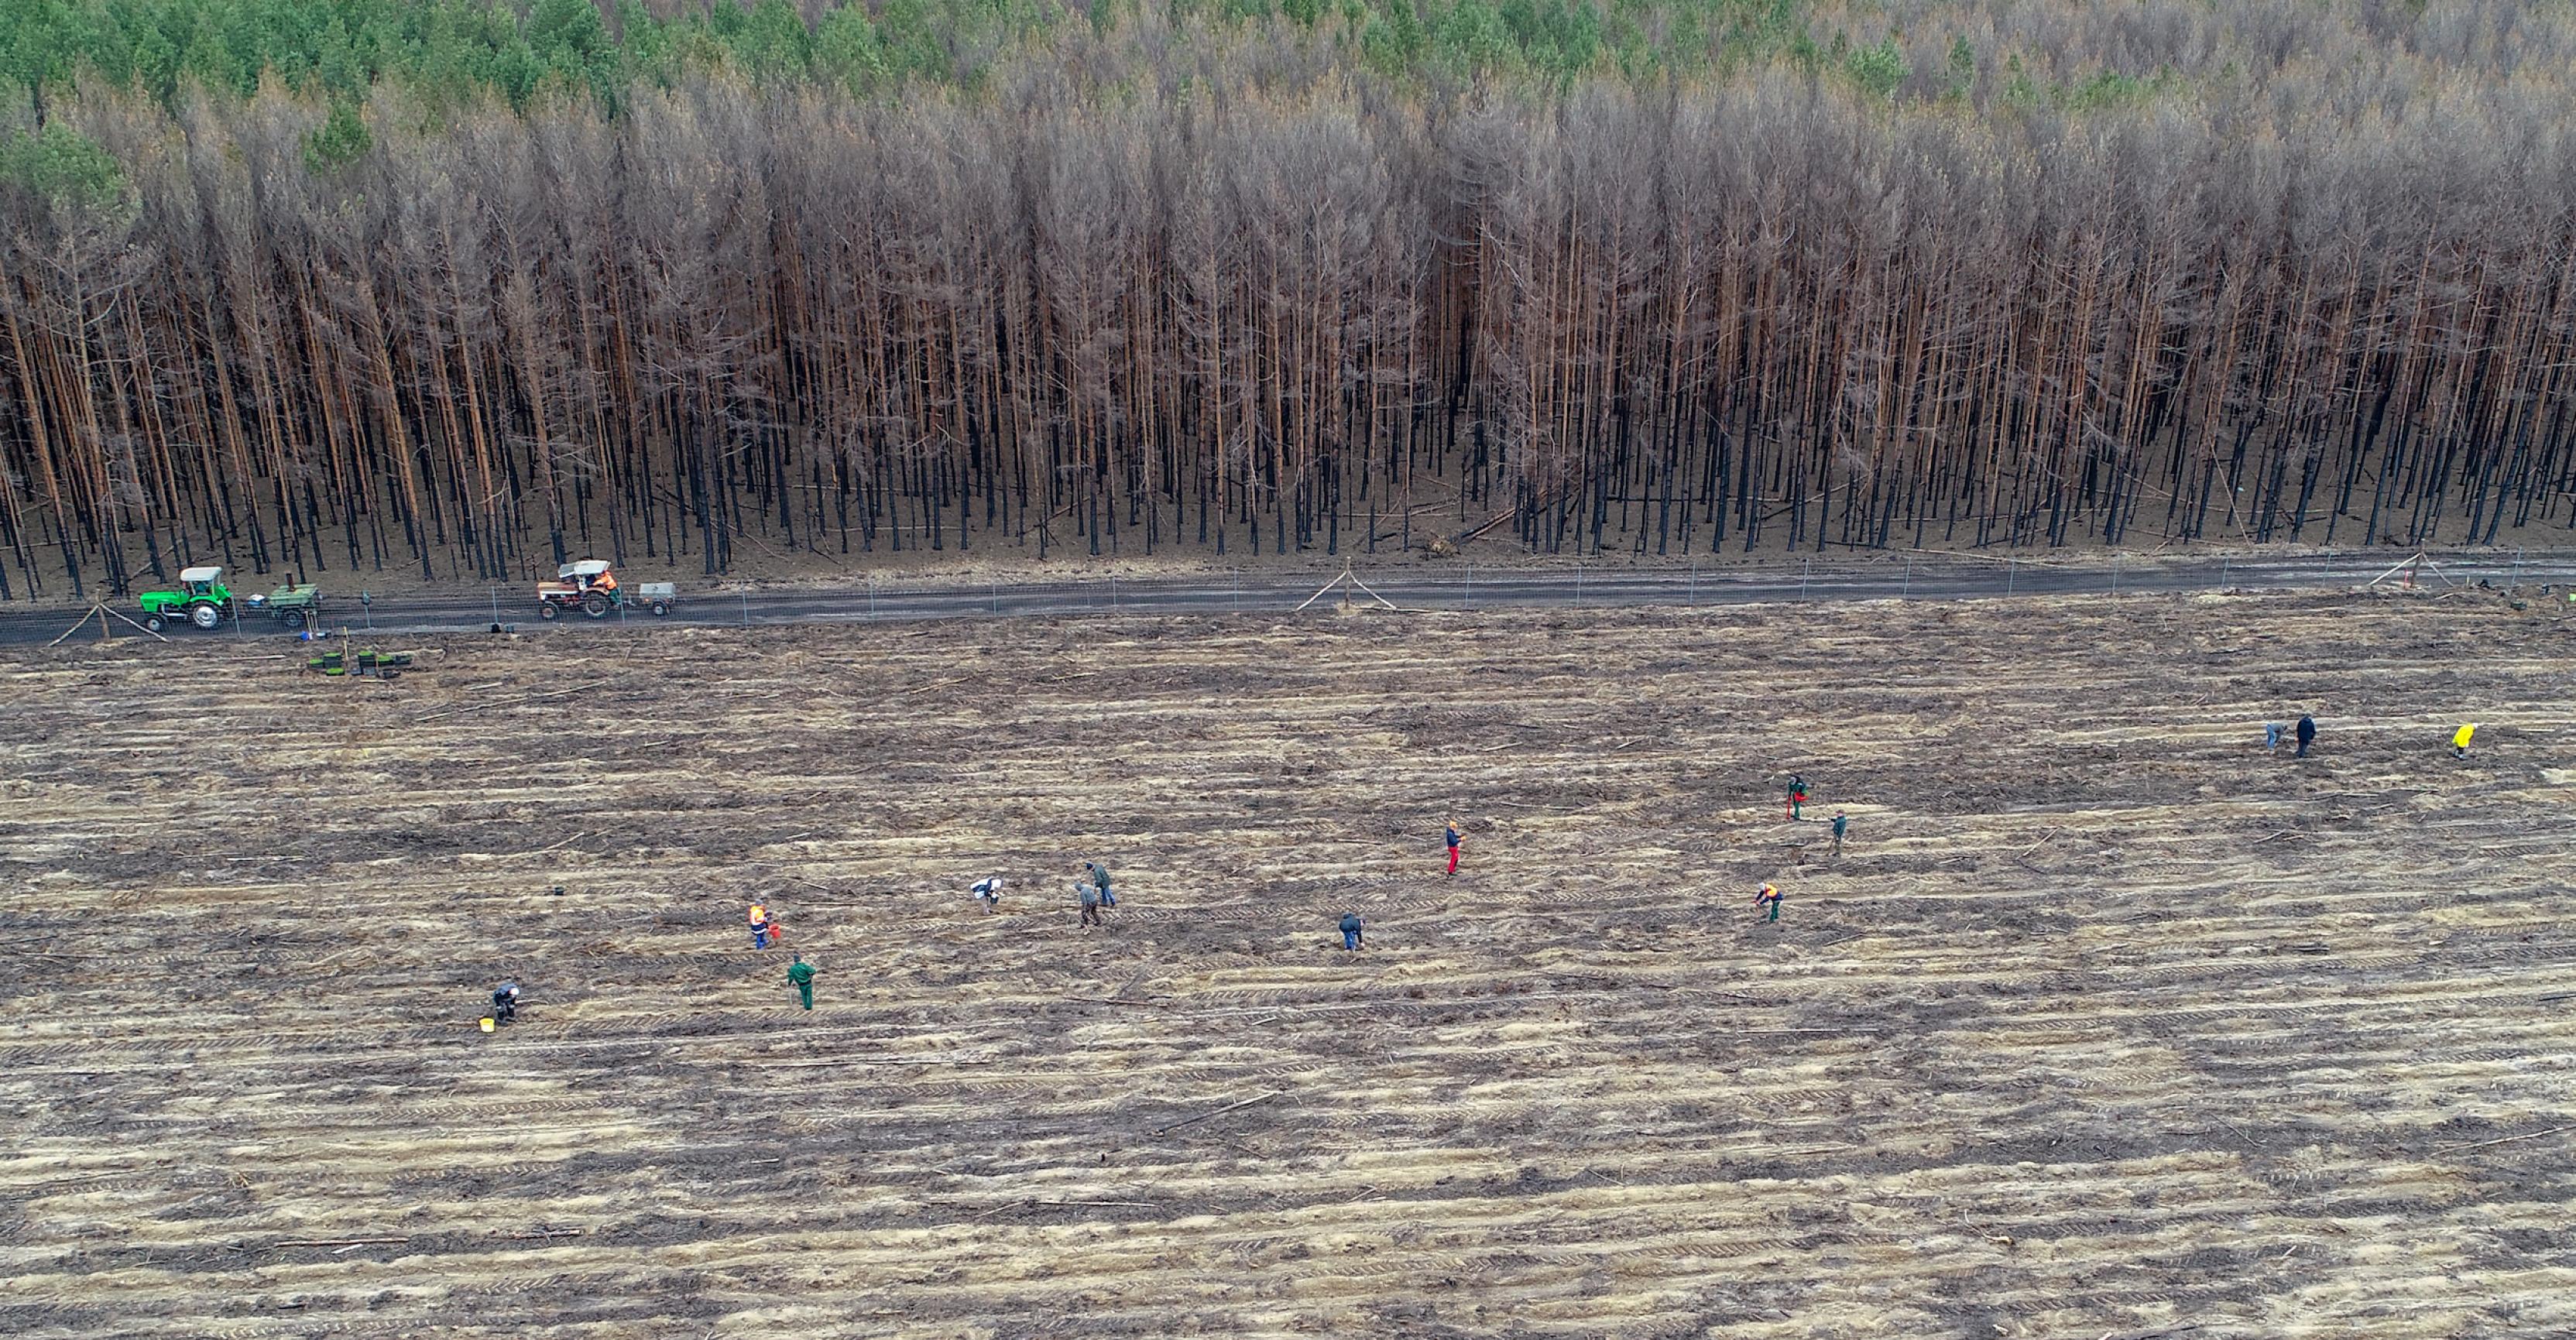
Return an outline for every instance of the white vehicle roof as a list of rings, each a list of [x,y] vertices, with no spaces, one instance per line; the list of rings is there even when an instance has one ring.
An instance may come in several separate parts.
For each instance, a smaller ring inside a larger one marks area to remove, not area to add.
[[[609,561],[592,559],[579,561],[559,567],[558,579],[571,579],[577,577],[597,576],[608,572],[612,566]]]
[[[184,568],[179,575],[179,581],[190,583],[217,581],[225,569],[219,565],[210,565]]]

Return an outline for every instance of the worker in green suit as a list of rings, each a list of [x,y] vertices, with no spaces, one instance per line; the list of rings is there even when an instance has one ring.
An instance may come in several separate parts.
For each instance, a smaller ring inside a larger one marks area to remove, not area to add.
[[[801,954],[796,956],[787,972],[787,979],[798,991],[802,1008],[810,1011],[813,1004],[813,989],[812,984],[815,974],[814,968],[803,960]]]

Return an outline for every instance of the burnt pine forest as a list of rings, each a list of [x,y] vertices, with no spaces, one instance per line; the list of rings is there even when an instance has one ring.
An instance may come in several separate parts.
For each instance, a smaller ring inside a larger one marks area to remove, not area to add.
[[[889,0],[866,4],[429,0],[16,0],[0,18],[0,598],[66,599],[125,591],[184,563],[498,581],[586,554],[700,573],[920,550],[1024,555],[1386,553],[1443,539],[1584,555],[2171,542],[2459,543],[2576,521],[2576,15],[2566,3],[2114,0]]]

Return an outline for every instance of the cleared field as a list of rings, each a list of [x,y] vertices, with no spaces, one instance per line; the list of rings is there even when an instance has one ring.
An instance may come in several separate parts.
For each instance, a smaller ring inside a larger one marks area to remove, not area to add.
[[[2576,1242],[2567,1229],[2576,994],[2564,819],[2576,753],[2562,708],[2566,633],[2552,616],[2469,594],[2444,600],[2213,597],[1564,615],[1098,621],[447,640],[398,683],[327,681],[231,645],[0,654],[0,1332],[19,1337],[1103,1335],[2500,1336],[2576,1330]],[[1089,856],[1114,867],[1123,897],[1106,931],[1079,931],[1066,888]],[[2316,758],[2264,753],[2259,724],[2310,709],[2325,727]],[[529,993],[519,1024],[481,1035],[483,991],[514,974]],[[756,894],[781,916],[788,948],[755,954],[741,921]],[[1440,879],[1439,820],[1452,804],[1468,829],[1464,874]],[[1814,786],[1808,823],[1783,822],[1776,783],[1794,769]],[[793,1009],[786,949],[819,964],[816,1010]],[[981,915],[964,886],[987,872],[1012,880],[999,915]],[[1788,894],[1778,925],[1755,923],[1750,891],[1768,878]],[[1347,908],[1369,919],[1367,951],[1342,954],[1332,923]],[[1839,859],[1820,820],[1841,806],[1855,827]],[[2469,763],[2446,748],[2459,720],[2483,723]]]

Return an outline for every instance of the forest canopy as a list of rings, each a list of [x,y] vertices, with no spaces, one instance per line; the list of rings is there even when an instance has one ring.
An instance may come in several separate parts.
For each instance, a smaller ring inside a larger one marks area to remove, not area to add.
[[[2576,518],[2568,415],[2576,357],[2576,15],[2568,4],[1934,0],[1879,4],[1752,0],[890,0],[874,5],[411,0],[17,0],[0,29],[0,599],[115,591],[182,561],[502,580],[585,553],[726,571],[739,563],[1000,545],[1029,555],[1422,548],[1435,534],[1586,553],[2250,540],[2491,542],[2505,529]]]

